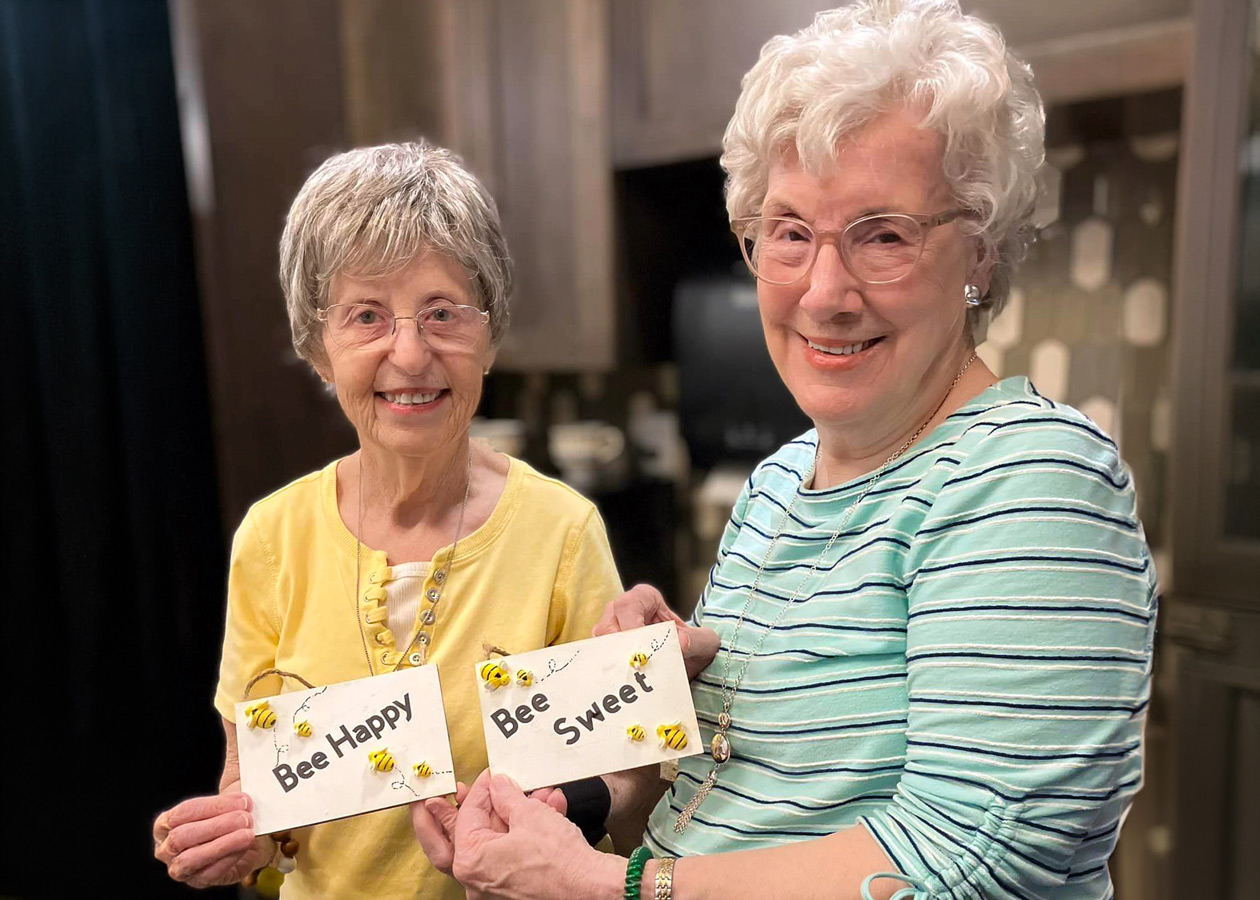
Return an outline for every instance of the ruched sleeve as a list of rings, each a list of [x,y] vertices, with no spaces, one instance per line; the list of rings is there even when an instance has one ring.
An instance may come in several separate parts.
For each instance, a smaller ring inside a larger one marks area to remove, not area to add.
[[[1084,418],[1056,415],[1001,423],[974,444],[935,496],[912,542],[908,558],[907,688],[909,709],[904,773],[891,803],[861,820],[899,868],[928,898],[1011,898],[1035,896],[1042,889],[1103,876],[1125,812],[1142,779],[1142,735],[1149,694],[1157,592],[1153,568],[1136,509],[1132,481],[1113,444]]]

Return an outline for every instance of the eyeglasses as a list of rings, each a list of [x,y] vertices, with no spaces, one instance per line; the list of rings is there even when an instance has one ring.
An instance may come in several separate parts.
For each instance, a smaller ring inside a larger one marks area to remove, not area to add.
[[[412,315],[398,315],[379,305],[366,303],[333,304],[318,311],[317,317],[326,327],[329,335],[338,346],[351,349],[365,348],[391,338],[396,332],[399,320],[415,320],[420,335],[431,349],[441,351],[459,351],[472,349],[476,345],[489,318],[489,313],[472,306],[444,303],[432,305]]]
[[[853,276],[868,284],[888,284],[904,278],[913,270],[923,250],[927,231],[962,216],[966,210],[955,209],[933,216],[892,213],[868,215],[852,221],[842,231],[817,231],[799,219],[784,217],[745,217],[732,220],[732,229],[739,238],[745,261],[755,277],[770,284],[787,285],[802,279],[811,271],[821,244],[828,240],[835,240],[844,265]]]

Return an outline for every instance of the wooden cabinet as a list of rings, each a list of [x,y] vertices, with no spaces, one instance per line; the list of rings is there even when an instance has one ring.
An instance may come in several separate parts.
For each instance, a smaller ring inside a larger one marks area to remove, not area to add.
[[[1185,604],[1166,617],[1163,628],[1180,644],[1176,683],[1176,758],[1175,787],[1177,814],[1174,841],[1174,883],[1170,894],[1165,885],[1159,896],[1173,898],[1216,898],[1220,900],[1258,900],[1260,892],[1253,869],[1256,848],[1260,846],[1260,688],[1260,615],[1225,611]]]
[[[757,59],[764,42],[777,35],[793,33],[810,24],[817,13],[839,5],[832,0],[688,0],[620,0],[612,3],[612,55],[613,159],[618,168],[633,168],[717,155],[745,74]],[[1023,0],[964,0],[964,9],[998,25],[1007,41],[1032,65],[1047,104],[1180,86],[1188,49],[1186,19],[1187,0],[1062,0],[1053,4],[1030,4]]]
[[[246,0],[180,0],[170,5],[189,187],[197,244],[197,270],[212,404],[224,528],[231,534],[251,503],[297,475],[317,467],[354,446],[354,434],[319,381],[294,355],[278,276],[278,243],[288,207],[307,174],[328,154],[345,146],[335,0],[277,0],[263,4]]]
[[[617,167],[630,168],[716,155],[739,93],[742,77],[757,59],[762,45],[774,35],[792,33],[810,24],[817,12],[836,5],[825,0],[781,0],[773,3],[724,0],[638,0],[612,3],[613,155]]]
[[[1241,337],[1260,328],[1260,280],[1255,260],[1260,224],[1260,83],[1255,44],[1257,5],[1245,0],[1200,0],[1195,13],[1195,59],[1187,93],[1179,242],[1180,269],[1174,328],[1178,340],[1174,361],[1177,424],[1174,463],[1174,570],[1178,594],[1260,614],[1260,402],[1260,353]]]
[[[613,267],[613,203],[608,92],[608,3],[603,0],[573,0],[559,5],[548,0],[506,0],[495,5],[494,33],[498,51],[497,95],[500,103],[495,189],[516,267],[517,284],[513,306],[513,324],[501,352],[501,363],[516,370],[609,370],[617,361]]]
[[[1260,0],[1198,0],[1194,9],[1195,55],[1186,103],[1179,244],[1180,275],[1174,327],[1178,342],[1174,362],[1177,422],[1174,467],[1174,586],[1161,617],[1179,660],[1175,700],[1176,770],[1175,897],[1260,898],[1251,866],[1260,835],[1260,625],[1260,358],[1256,339],[1260,334],[1260,51]]]
[[[346,116],[354,143],[365,144],[424,135],[459,152],[496,197],[515,266],[516,284],[511,305],[512,323],[496,365],[506,370],[609,370],[617,363],[613,266],[613,203],[609,93],[609,0],[428,0],[341,0],[343,67],[347,73]]]

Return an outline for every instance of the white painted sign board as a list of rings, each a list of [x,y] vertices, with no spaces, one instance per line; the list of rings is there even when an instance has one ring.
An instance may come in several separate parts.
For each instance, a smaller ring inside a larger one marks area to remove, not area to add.
[[[473,674],[481,686],[480,697],[490,770],[510,776],[525,790],[688,756],[704,751],[674,623],[662,624],[489,660],[474,667]]]
[[[338,684],[244,701],[235,705],[242,791],[252,796],[255,832],[264,834],[365,813],[455,791],[455,781],[437,666],[428,665]],[[268,707],[255,715],[252,727],[247,711],[265,701]]]

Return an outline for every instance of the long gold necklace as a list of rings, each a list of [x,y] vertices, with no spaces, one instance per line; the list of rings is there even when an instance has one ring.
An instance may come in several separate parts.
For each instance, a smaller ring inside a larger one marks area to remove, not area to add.
[[[753,658],[757,656],[769,635],[778,625],[788,610],[797,602],[804,588],[848,525],[858,507],[893,462],[915,443],[939,412],[963,375],[977,357],[974,351],[959,371],[936,407],[914,434],[884,461],[867,483],[857,498],[846,511],[839,525],[829,538],[823,549],[761,636],[753,650],[747,654],[733,684],[730,680],[731,662],[737,640],[747,613],[775,547],[794,508],[803,486],[816,469],[818,454],[816,449],[813,464],[785,509],[749,590],[726,650],[722,681],[722,709],[718,716],[718,728],[710,744],[713,765],[696,792],[679,813],[674,824],[674,832],[682,834],[698,808],[715,786],[721,767],[731,758],[732,745],[728,734],[733,722],[730,712],[735,697]]]
[[[358,463],[357,519],[355,557],[354,612],[362,643],[365,661],[371,675],[377,674],[372,664],[360,608],[361,566],[361,536],[363,529],[363,490],[362,457],[360,452]],[[433,575],[435,585],[426,592],[426,597],[434,607],[439,601],[448,582],[462,532],[471,486],[472,451],[470,446],[466,466],[466,483],[453,543],[444,567]],[[401,653],[392,671],[398,671],[411,648],[419,641],[423,648],[421,652],[421,663],[426,658],[430,636],[425,628],[432,625],[436,619],[432,606],[420,616],[421,625]]]

